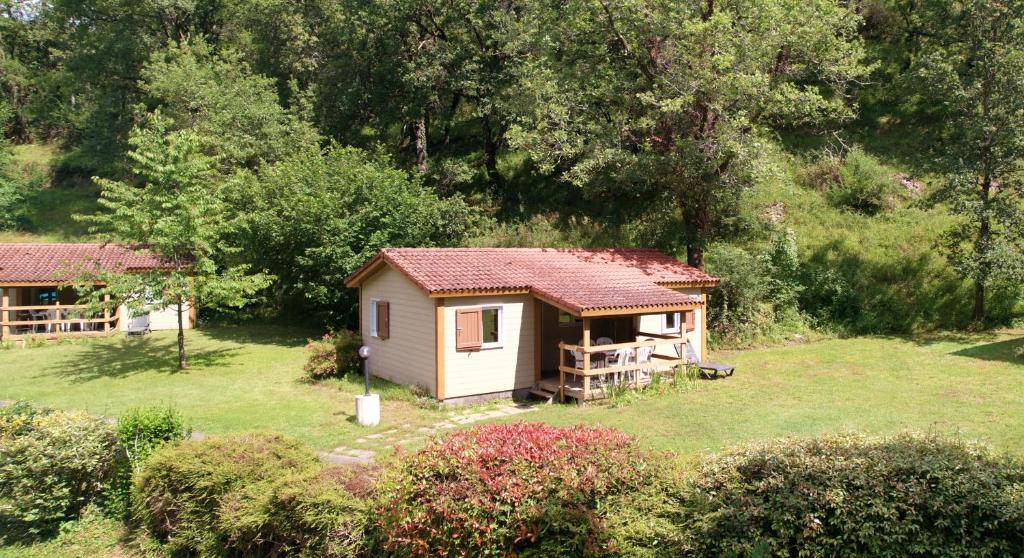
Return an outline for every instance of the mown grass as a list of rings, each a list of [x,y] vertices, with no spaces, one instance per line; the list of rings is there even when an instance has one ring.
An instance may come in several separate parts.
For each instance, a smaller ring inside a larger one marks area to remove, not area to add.
[[[618,428],[637,436],[644,445],[690,456],[757,439],[853,431],[884,435],[905,430],[928,431],[961,436],[991,444],[998,449],[1024,456],[1024,359],[1014,353],[1024,345],[1024,330],[1014,330],[997,333],[973,334],[941,334],[913,337],[859,337],[756,350],[714,353],[714,359],[739,365],[734,377],[700,382],[695,389],[634,402],[626,406],[549,407],[529,417],[554,424],[598,424]]]
[[[373,389],[384,394],[383,424],[373,429],[360,428],[354,421],[354,396],[364,389],[359,379],[340,380],[313,385],[302,380],[306,338],[315,336],[316,332],[286,327],[252,325],[244,327],[213,327],[187,332],[188,370],[176,370],[176,340],[174,331],[156,332],[140,339],[127,339],[121,335],[109,338],[67,341],[22,349],[16,347],[0,351],[0,400],[26,400],[45,406],[80,409],[114,418],[130,407],[171,404],[185,415],[194,429],[208,435],[257,430],[276,432],[294,437],[317,449],[326,450],[351,442],[354,438],[408,423],[432,423],[442,414],[416,405],[408,389],[377,381]]]
[[[1014,351],[1024,345],[1024,329],[996,333],[954,334],[836,339],[773,348],[713,353],[714,359],[739,365],[736,376],[716,381],[700,381],[695,388],[619,405],[548,405],[521,418],[561,424],[590,423],[619,428],[638,436],[646,446],[688,454],[716,449],[753,439],[851,430],[883,434],[908,429],[958,433],[1024,455],[1024,361]],[[182,411],[196,430],[211,434],[265,429],[295,437],[317,448],[356,447],[355,438],[405,425],[430,425],[448,415],[416,401],[408,389],[377,381],[372,388],[384,395],[383,423],[369,430],[353,424],[354,396],[363,390],[359,378],[310,385],[302,380],[305,341],[313,332],[285,327],[254,325],[241,327],[214,327],[188,332],[190,368],[182,373],[175,369],[174,332],[158,332],[141,339],[107,338],[0,351],[0,400],[24,399],[45,405],[82,409],[112,417],[133,406],[170,403]]]

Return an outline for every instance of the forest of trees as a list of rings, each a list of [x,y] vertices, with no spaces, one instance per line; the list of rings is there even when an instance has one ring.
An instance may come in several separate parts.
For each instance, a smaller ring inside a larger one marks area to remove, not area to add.
[[[343,288],[342,279],[381,246],[467,245],[644,246],[660,248],[723,276],[711,319],[720,338],[743,342],[809,330],[885,332],[1007,324],[1021,317],[1024,252],[1021,163],[1024,152],[1024,3],[996,0],[384,0],[0,0],[0,114],[5,142],[0,148],[0,228],[31,230],[32,189],[100,187],[99,214],[86,218],[97,237],[133,241],[195,253],[201,285],[188,293],[213,306],[243,306],[242,312],[316,316],[324,326],[352,324],[354,295]],[[12,146],[44,143],[60,146],[46,185],[11,165]],[[175,219],[153,219],[157,207],[169,208]]]

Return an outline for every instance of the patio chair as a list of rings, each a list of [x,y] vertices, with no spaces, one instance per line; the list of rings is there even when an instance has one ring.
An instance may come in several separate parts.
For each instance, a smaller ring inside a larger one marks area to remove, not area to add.
[[[130,337],[138,336],[140,337],[151,331],[150,326],[150,313],[146,313],[141,315],[132,317],[127,326],[126,335]]]
[[[732,376],[736,366],[727,364],[701,362],[701,360],[695,351],[691,343],[687,340],[686,345],[687,362],[696,365],[700,371],[702,375],[709,379],[713,377],[718,377],[719,373],[723,373],[727,376]]]
[[[652,356],[654,351],[654,347],[647,346],[637,348],[635,362],[637,366],[637,375],[636,380],[638,385],[640,380],[650,378],[652,365]]]
[[[614,343],[613,339],[612,339],[608,337],[600,337],[595,340],[595,345],[609,345]]]

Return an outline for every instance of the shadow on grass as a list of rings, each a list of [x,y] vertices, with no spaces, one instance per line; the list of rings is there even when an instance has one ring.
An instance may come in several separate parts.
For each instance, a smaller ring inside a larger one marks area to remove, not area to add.
[[[39,378],[58,377],[78,384],[104,378],[117,379],[144,373],[177,374],[187,374],[194,368],[206,368],[225,364],[240,349],[234,348],[189,350],[186,338],[186,355],[189,368],[181,371],[177,367],[176,339],[146,337],[139,339],[133,339],[118,343],[91,343],[84,346],[84,350],[76,352],[66,360],[39,374]]]
[[[256,344],[295,347],[305,345],[309,339],[320,337],[323,333],[312,327],[308,328],[286,325],[265,324],[249,322],[239,325],[219,325],[205,326],[200,329],[203,335],[212,340],[245,344]]]
[[[953,355],[974,358],[987,361],[1006,362],[1020,365],[1024,365],[1024,359],[1017,355],[1017,351],[1024,350],[1024,337],[1019,337],[970,347],[952,352]]]

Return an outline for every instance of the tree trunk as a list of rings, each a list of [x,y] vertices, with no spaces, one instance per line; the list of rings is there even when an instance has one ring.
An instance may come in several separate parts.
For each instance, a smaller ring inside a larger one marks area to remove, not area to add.
[[[683,189],[677,193],[678,198],[677,202],[681,210],[685,235],[688,265],[702,270],[704,269],[703,248],[709,226],[708,209],[701,204],[707,203],[699,197],[691,199],[690,189]]]
[[[979,278],[975,282],[974,316],[974,321],[979,324],[984,322],[985,316],[985,281]]]
[[[181,371],[187,368],[185,348],[185,340],[183,322],[183,316],[184,312],[182,299],[179,296],[177,307],[177,316],[178,334],[177,338],[178,346],[178,367]]]
[[[975,257],[979,262],[979,268],[975,277],[975,294],[973,316],[974,323],[982,324],[985,319],[985,290],[987,279],[989,274],[988,253],[991,248],[991,222],[989,211],[991,200],[992,177],[987,171],[983,178],[980,196],[982,206],[978,234],[975,245]]]
[[[703,250],[699,243],[687,243],[687,263],[691,266],[703,270],[704,266],[703,254]]]
[[[496,164],[498,147],[498,141],[492,128],[489,116],[482,117],[482,124],[484,139],[484,163],[489,178],[497,182],[501,178],[498,173]]]
[[[421,115],[412,125],[411,130],[415,152],[415,159],[417,168],[422,172],[426,172],[428,167],[427,138],[427,127],[425,117]]]

